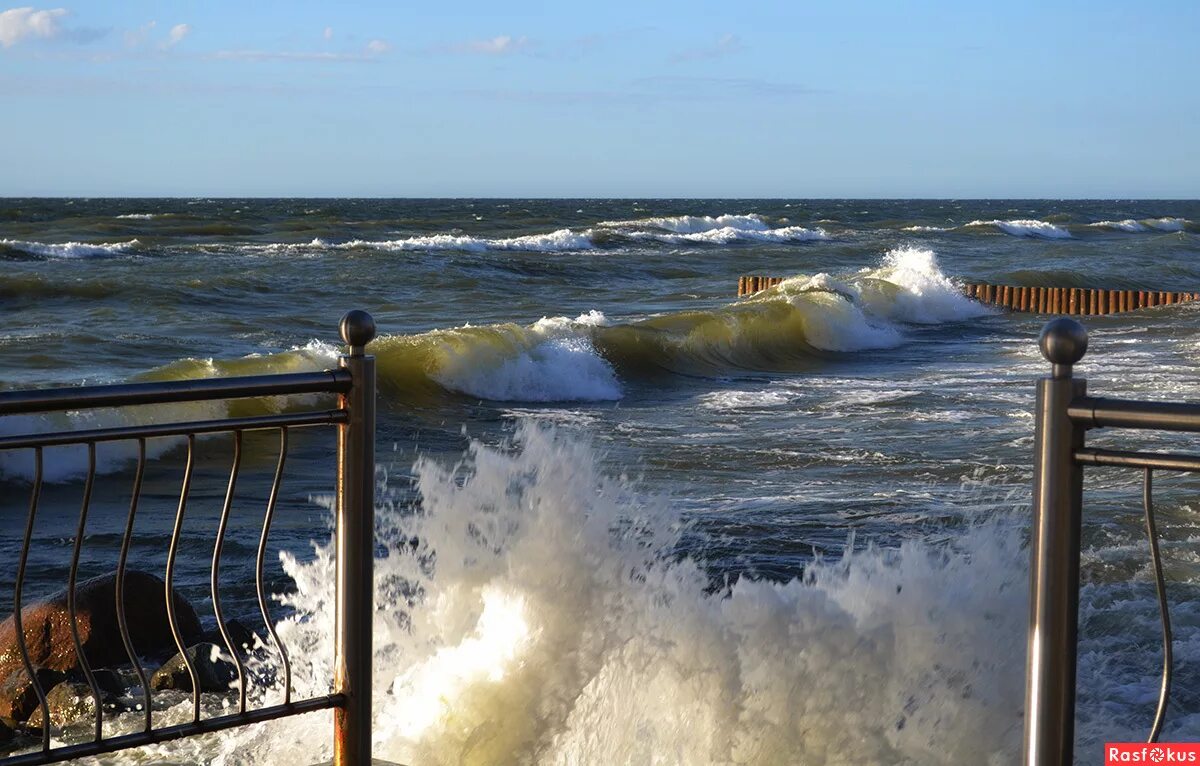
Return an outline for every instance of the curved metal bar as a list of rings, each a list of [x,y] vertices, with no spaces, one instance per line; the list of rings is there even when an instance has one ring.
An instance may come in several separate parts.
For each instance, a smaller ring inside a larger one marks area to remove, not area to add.
[[[95,474],[95,442],[89,442],[87,446],[88,450],[88,470],[85,482],[78,527],[74,543],[68,581],[67,603],[71,633],[77,658],[93,696],[94,706],[95,741],[100,741],[103,737],[103,707],[100,690],[83,648],[79,633],[76,603],[76,589],[79,561],[94,482]]]
[[[246,678],[243,663],[226,627],[221,606],[219,588],[219,570],[222,551],[241,463],[243,431],[234,431],[234,457],[216,537],[213,553],[211,571],[211,590],[215,615],[219,632],[235,663],[239,688],[239,713],[246,713]]]
[[[145,719],[144,730],[148,732],[152,727],[151,693],[148,680],[132,641],[128,626],[125,599],[125,576],[128,557],[142,486],[146,464],[146,439],[138,439],[138,459],[125,531],[122,541],[116,575],[116,608],[119,631],[128,657],[138,677],[143,693],[143,702],[145,710]]]
[[[173,581],[174,565],[193,472],[195,445],[195,434],[188,434],[187,452],[185,469],[176,517],[168,552],[165,575],[165,596],[168,621],[172,636],[187,669],[192,683],[193,723],[200,722],[200,692],[198,674],[184,644],[178,625],[173,594]]]
[[[1144,470],[1143,501],[1147,532],[1149,540],[1162,625],[1163,647],[1163,666],[1159,697],[1153,723],[1147,742],[1152,743],[1157,741],[1163,725],[1168,705],[1172,678],[1173,652],[1172,647],[1173,641],[1166,590],[1152,500],[1152,471],[1148,468]]]
[[[35,448],[35,469],[28,515],[23,542],[16,575],[13,612],[14,626],[20,653],[24,667],[30,679],[39,702],[42,720],[42,753],[48,753],[50,748],[50,723],[46,692],[42,687],[29,656],[22,620],[22,593],[26,568],[36,513],[42,485],[43,473],[43,448]]]
[[[280,428],[280,449],[278,462],[268,501],[258,548],[256,562],[256,582],[258,602],[267,632],[279,652],[284,670],[284,683],[285,687],[284,704],[291,704],[291,673],[290,662],[285,648],[278,636],[268,609],[264,585],[264,565],[268,536],[278,497],[285,465],[288,447],[288,427]]]

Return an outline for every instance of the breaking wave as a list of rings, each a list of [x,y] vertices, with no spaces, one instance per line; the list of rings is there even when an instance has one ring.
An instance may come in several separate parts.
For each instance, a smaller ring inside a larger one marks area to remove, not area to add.
[[[825,273],[795,277],[751,297],[712,309],[670,313],[614,324],[597,310],[575,317],[545,317],[528,326],[513,323],[440,329],[418,334],[379,337],[370,347],[377,360],[381,396],[393,406],[413,406],[453,397],[519,402],[616,401],[632,382],[652,383],[664,373],[719,377],[732,371],[798,371],[820,368],[833,355],[896,347],[906,342],[909,326],[955,321],[988,313],[988,309],[969,299],[939,269],[932,250],[903,247],[886,253],[879,266],[839,277]],[[336,365],[337,347],[315,342],[291,351],[226,360],[184,359],[148,373],[145,378],[161,380],[326,369]],[[312,405],[313,397],[280,397],[268,399],[145,408],[154,421],[193,420]],[[6,434],[123,425],[129,416],[123,409],[92,413],[18,416],[5,419]],[[61,481],[80,475],[84,469],[84,450],[64,450],[46,480]],[[0,474],[31,476],[32,457],[0,454]],[[102,473],[133,457],[130,445],[112,445],[100,453]],[[154,447],[163,452],[176,446],[170,440],[159,440]]]
[[[978,227],[994,227],[1005,233],[1013,236],[1030,237],[1037,237],[1053,239],[1064,239],[1072,237],[1071,233],[1066,229],[1045,221],[1033,219],[1016,219],[1014,220],[976,220],[965,224],[963,228]]]
[[[375,755],[400,762],[454,765],[468,763],[648,763],[668,752],[672,763],[1005,763],[1019,743],[1023,662],[1027,563],[1019,530],[999,523],[977,527],[945,546],[913,542],[891,551],[867,547],[835,563],[814,563],[803,580],[777,583],[744,578],[714,593],[700,562],[675,558],[686,523],[669,505],[606,473],[589,441],[525,422],[510,445],[494,448],[475,442],[459,466],[419,460],[416,469],[420,508],[383,514],[388,539],[397,541],[377,566]],[[329,634],[333,551],[322,545],[313,564],[286,558],[285,568],[300,588],[292,600],[299,613],[283,625],[284,641],[313,648],[303,662],[302,692],[323,689],[333,665]],[[284,757],[314,744],[294,720],[254,745]]]
[[[78,242],[56,243],[46,243],[7,239],[0,239],[0,257],[7,251],[20,255],[53,258],[78,258],[127,254],[140,244],[137,239],[113,243],[84,243]]]

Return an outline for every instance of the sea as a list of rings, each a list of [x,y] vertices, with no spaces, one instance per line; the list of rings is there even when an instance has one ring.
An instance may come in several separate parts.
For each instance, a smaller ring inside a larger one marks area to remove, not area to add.
[[[1198,291],[1200,287],[1200,202],[1136,200],[368,199],[8,199],[0,200],[0,386],[5,389],[319,370],[337,365],[341,314],[363,308],[375,317],[378,373],[375,756],[403,764],[1013,764],[1021,760],[1035,380],[1049,369],[1036,346],[1046,316],[1002,312],[964,297],[964,283]],[[1163,655],[1138,471],[1089,467],[1085,480],[1077,762],[1098,763],[1103,742],[1144,740],[1153,718]],[[296,696],[328,693],[331,676],[333,433],[315,429],[292,434],[264,572],[279,633],[291,649]],[[1091,340],[1077,370],[1094,394],[1154,400],[1200,399],[1200,303],[1083,319]],[[1185,475],[1162,475],[1153,491],[1173,619],[1175,680],[1163,740],[1200,740],[1200,482]],[[317,763],[331,754],[328,712],[96,759],[95,763]],[[279,446],[278,433],[248,434],[220,570],[223,611],[262,633],[254,587],[255,556]],[[65,588],[88,460],[82,448],[49,448],[29,562],[25,602]],[[230,437],[199,437],[175,581],[210,626],[214,621],[208,573],[231,461]],[[113,571],[130,505],[135,445],[100,445],[79,577]],[[152,439],[130,556],[132,565],[162,575],[187,452],[179,439]],[[322,407],[317,397],[270,399],[2,417],[0,435]],[[0,453],[0,616],[8,613],[30,496],[32,455]],[[1095,446],[1195,451],[1194,436],[1096,432]],[[738,299],[740,275],[786,277],[778,288]],[[157,700],[156,724],[190,718],[185,697]],[[139,716],[113,717],[106,732],[136,731]],[[278,699],[279,685],[253,689],[251,702]],[[214,694],[207,715],[230,704]]]

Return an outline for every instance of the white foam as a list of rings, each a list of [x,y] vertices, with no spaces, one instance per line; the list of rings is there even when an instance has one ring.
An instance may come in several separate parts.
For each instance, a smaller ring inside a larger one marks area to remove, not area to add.
[[[765,231],[770,228],[760,215],[752,213],[743,215],[695,216],[686,215],[680,216],[656,217],[618,221],[601,221],[598,226],[611,228],[656,229],[682,234],[691,234],[726,228],[754,231]]]
[[[1015,236],[1038,237],[1055,239],[1064,238],[1072,238],[1070,232],[1065,229],[1045,221],[1030,219],[1016,219],[1014,220],[975,220],[965,224],[965,227],[983,227],[990,226],[995,227],[1008,234]]]
[[[943,227],[919,225],[913,225],[901,229],[902,231],[928,233],[950,231],[951,229]]]
[[[814,563],[803,580],[777,584],[744,577],[731,590],[712,593],[705,573],[691,561],[674,561],[681,520],[670,507],[604,474],[592,446],[555,430],[522,424],[513,449],[473,444],[464,466],[417,463],[421,512],[379,510],[386,540],[400,540],[376,566],[375,687],[375,756],[402,763],[679,764],[855,763],[1008,764],[1019,751],[1023,664],[1028,563],[1020,529],[999,524],[971,527],[943,546],[911,542],[896,550],[861,549],[838,563]],[[325,693],[332,670],[332,551],[323,545],[311,564],[284,557],[299,590],[288,600],[299,612],[280,627],[285,643],[302,648],[294,662],[297,695]],[[219,747],[242,758],[269,752],[273,760],[307,762],[328,758],[327,738],[312,735],[308,721],[285,718],[268,729],[224,735]]]
[[[1153,219],[1145,219],[1143,223],[1152,228],[1163,231],[1174,232],[1182,231],[1188,223],[1187,219],[1174,217],[1164,217]]]
[[[983,305],[966,297],[955,283],[941,271],[934,252],[928,248],[902,247],[891,250],[885,255],[881,267],[863,272],[885,280],[901,288],[892,301],[883,306],[873,306],[890,318],[909,323],[930,324],[967,319],[990,313]]]
[[[34,255],[62,258],[75,258],[125,254],[140,244],[139,240],[135,239],[123,242],[111,243],[83,243],[79,242],[49,243],[8,239],[0,239],[0,244]]]
[[[123,214],[115,216],[118,219],[143,220],[149,220],[165,216],[170,214],[142,213],[132,213],[130,214]]]
[[[681,234],[664,234],[652,232],[632,232],[630,236],[643,239],[651,239],[670,244],[696,243],[701,244],[726,244],[739,241],[758,241],[775,243],[826,240],[830,237],[822,228],[810,229],[799,226],[789,226],[776,229],[748,229],[726,226],[693,233]]]
[[[592,312],[573,321],[565,317],[543,318],[527,329],[510,325],[490,328],[489,334],[464,343],[445,343],[436,369],[431,372],[432,379],[449,390],[488,400],[538,402],[610,401],[623,398],[622,388],[612,367],[595,349],[590,336],[589,328],[604,320],[603,314]]]
[[[559,252],[593,249],[595,245],[587,232],[577,232],[565,228],[548,233],[506,238],[483,238],[461,235],[431,235],[379,241],[355,240],[336,246],[343,249],[366,248],[394,251],[429,250],[457,250],[471,252],[504,251]]]
[[[1132,219],[1125,219],[1118,221],[1112,221],[1106,220],[1088,224],[1091,227],[1112,229],[1121,231],[1132,232],[1141,232],[1146,231],[1146,227],[1136,220]]]

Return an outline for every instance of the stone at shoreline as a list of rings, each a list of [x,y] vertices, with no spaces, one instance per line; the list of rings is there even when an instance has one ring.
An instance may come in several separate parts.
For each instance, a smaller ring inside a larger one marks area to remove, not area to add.
[[[243,659],[251,655],[255,651],[257,635],[236,618],[225,621],[225,626],[235,650]],[[198,641],[214,644],[220,647],[225,651],[224,639],[218,628],[215,627],[206,631],[198,637]]]
[[[188,647],[187,653],[195,668],[201,692],[221,692],[228,691],[231,683],[237,680],[236,667],[217,644],[204,642]],[[150,686],[155,691],[169,689],[192,692],[192,681],[182,654],[177,654],[154,672],[150,680]]]
[[[12,671],[0,684],[0,718],[7,718],[16,721],[25,721],[40,704],[33,684],[25,670],[22,666]],[[48,692],[67,677],[62,671],[34,667],[44,692]]]
[[[81,643],[89,663],[94,668],[117,666],[128,663],[117,620],[115,604],[116,581],[114,573],[78,583],[76,590],[77,621]],[[45,600],[26,605],[22,611],[23,628],[31,662],[35,665],[63,672],[79,668],[71,633],[66,590]],[[175,648],[166,614],[165,584],[153,574],[128,569],[125,578],[125,599],[130,636],[139,655],[149,655]],[[16,668],[24,672],[12,616],[0,624],[0,678],[7,678]],[[176,591],[174,598],[176,614],[185,642],[192,642],[201,632],[200,621],[193,607]]]
[[[6,743],[12,740],[14,735],[14,729],[5,720],[0,720],[0,743]]]
[[[95,701],[90,686],[84,682],[67,680],[57,684],[47,695],[47,705],[50,715],[51,726],[61,728],[81,720],[91,720],[95,714]],[[30,724],[40,725],[42,718],[40,704],[29,717]],[[100,702],[103,707],[108,700],[108,696],[102,690]]]

